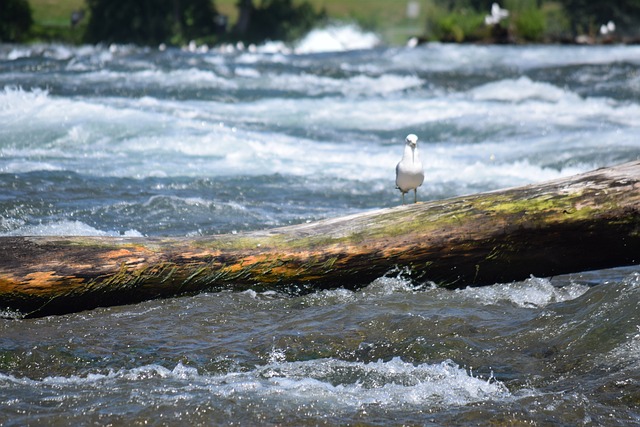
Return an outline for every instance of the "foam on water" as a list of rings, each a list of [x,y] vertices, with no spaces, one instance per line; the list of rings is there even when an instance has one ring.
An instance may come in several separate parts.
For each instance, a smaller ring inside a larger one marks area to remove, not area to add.
[[[397,49],[390,62],[385,61],[371,65],[391,68],[375,68],[384,73],[400,66],[404,69],[411,63],[416,70],[441,70],[445,71],[497,67],[524,69],[536,67],[558,67],[582,64],[604,64],[616,62],[640,63],[640,47],[636,46],[611,45],[603,46],[527,46],[526,50],[518,46],[489,46],[428,43],[413,49]],[[271,41],[255,48],[255,51],[268,55],[264,60],[290,61],[288,57],[293,52],[304,54],[359,49],[370,49],[380,44],[380,38],[373,33],[364,31],[352,24],[337,25],[314,30],[298,42],[293,50],[280,41]],[[0,57],[12,61],[33,57],[41,57],[59,60],[69,60],[75,64],[78,59],[92,63],[101,64],[135,53],[148,51],[148,49],[127,45],[112,45],[108,47],[88,45],[78,46],[69,46],[58,44],[35,44],[30,46],[0,45]],[[227,50],[222,49],[213,51],[192,54],[212,57],[211,54],[224,54]],[[242,50],[232,46],[230,51],[233,55]]]
[[[48,91],[37,88],[30,91],[25,91],[18,87],[7,86],[0,93],[0,112],[7,115],[11,114],[16,118],[28,113],[33,109],[41,108],[47,105],[49,102]]]
[[[296,44],[294,51],[299,54],[305,54],[327,52],[332,52],[363,49],[370,49],[380,44],[380,39],[376,34],[369,32],[364,32],[355,25],[335,25],[320,29],[314,29]]]
[[[257,369],[247,375],[230,374],[223,378],[230,383],[240,383],[244,389],[265,390],[271,396],[283,395],[285,401],[291,399],[302,404],[317,402],[330,403],[337,410],[351,410],[371,405],[385,408],[397,408],[410,405],[434,407],[442,405],[464,405],[476,402],[496,399],[500,400],[509,396],[509,392],[503,384],[496,381],[476,378],[449,360],[438,364],[422,364],[416,365],[407,363],[396,357],[390,360],[367,363],[342,361],[335,359],[323,359],[306,362],[276,362]],[[232,385],[225,392],[237,394],[239,390]],[[270,387],[261,387],[260,383],[267,383]]]
[[[464,127],[473,127],[480,131],[504,128],[501,132],[547,134],[556,127],[582,127],[593,128],[601,124],[624,125],[636,128],[640,126],[634,118],[640,111],[638,106],[615,102],[609,99],[582,98],[568,91],[547,84],[535,83],[526,78],[518,80],[508,80],[496,82],[473,90],[469,93],[453,93],[442,96],[398,96],[362,99],[355,98],[289,99],[268,99],[247,103],[222,104],[212,103],[211,111],[218,120],[231,116],[250,123],[259,120],[269,124],[294,127],[320,127],[371,132],[419,128],[441,122]],[[420,81],[410,77],[387,77],[383,80],[359,77],[362,86],[346,84],[344,90],[346,94],[381,93],[419,85]],[[315,89],[312,84],[311,92],[331,90],[331,85]],[[295,88],[299,84],[304,86],[306,77],[297,83],[293,78],[290,84]]]
[[[573,174],[600,165],[592,163],[593,153],[601,153],[603,145],[610,146],[612,155],[622,150],[634,151],[636,142],[631,133],[618,133],[619,125],[636,129],[640,126],[632,117],[640,114],[637,106],[618,104],[605,99],[583,99],[556,87],[524,78],[482,86],[466,94],[451,94],[446,99],[436,98],[419,99],[394,96],[376,98],[269,99],[243,103],[197,102],[175,102],[146,97],[138,99],[100,98],[90,100],[59,98],[40,90],[28,91],[6,87],[0,94],[0,120],[9,124],[0,131],[0,172],[13,173],[42,170],[67,170],[83,174],[141,178],[145,177],[247,175],[281,174],[299,176],[321,176],[367,183],[367,187],[357,185],[352,188],[391,189],[402,135],[409,130],[420,135],[423,160],[427,174],[422,194],[457,194],[534,182]],[[421,84],[420,78],[387,76],[383,78],[359,77],[347,80],[342,89],[347,94],[365,93],[372,84],[378,93]],[[331,129],[345,133],[325,135],[338,138],[330,141],[294,135],[307,129]],[[392,144],[371,133],[394,130],[398,136]],[[458,133],[432,134],[442,122],[459,129]],[[574,131],[563,136],[563,128],[591,129],[588,140]],[[335,82],[321,77],[316,90],[331,90]],[[573,159],[572,166],[562,167],[562,159]],[[577,147],[585,160],[580,162],[576,154]],[[510,144],[514,134],[519,136],[517,144]],[[301,76],[298,82],[301,86],[308,76]],[[325,185],[332,186],[334,181],[325,179]]]
[[[47,377],[37,380],[0,373],[0,386],[38,388],[43,401],[60,395],[63,400],[71,399],[80,390],[94,389],[103,398],[108,396],[113,408],[124,404],[121,399],[130,400],[129,392],[119,395],[124,383],[136,383],[137,396],[151,405],[156,405],[179,394],[187,396],[189,400],[221,400],[229,403],[248,401],[279,411],[289,411],[296,408],[307,411],[307,415],[322,413],[347,413],[372,408],[385,411],[410,407],[419,410],[449,406],[461,406],[481,402],[508,399],[511,395],[505,386],[492,378],[486,379],[477,378],[451,361],[434,364],[410,364],[397,357],[390,360],[367,363],[325,359],[295,362],[281,361],[282,357],[273,357],[271,363],[248,371],[232,372],[221,375],[202,374],[196,369],[179,363],[172,370],[159,365],[148,365],[130,369],[81,375]],[[163,390],[158,390],[155,384],[158,379],[164,380]]]
[[[6,233],[0,233],[0,235],[17,236],[115,236],[138,237],[142,237],[142,234],[135,230],[128,230],[123,233],[112,231],[102,231],[90,226],[80,221],[62,220],[50,223],[34,225],[26,225],[13,229]]]
[[[353,97],[373,95],[383,95],[401,92],[409,89],[421,87],[425,82],[416,76],[387,74],[383,75],[357,75],[345,78],[338,78],[309,73],[264,72],[252,67],[235,67],[231,70],[223,66],[216,66],[214,70],[206,70],[191,68],[166,71],[155,69],[127,72],[100,70],[84,73],[80,75],[58,77],[58,81],[70,86],[80,83],[88,85],[103,85],[113,91],[124,87],[134,91],[143,88],[150,90],[170,89],[175,90],[200,90],[205,89],[213,94],[217,94],[221,91],[279,91],[284,94],[297,93],[302,95],[315,96],[337,94]]]
[[[524,281],[479,287],[469,287],[452,291],[439,288],[431,283],[415,283],[407,275],[409,271],[398,271],[377,279],[366,287],[356,292],[340,289],[323,291],[304,296],[304,305],[348,304],[397,295],[429,292],[434,294],[434,298],[447,300],[453,298],[459,301],[460,297],[486,305],[499,305],[507,302],[523,308],[542,308],[551,304],[569,301],[580,297],[589,290],[589,286],[575,283],[560,287],[552,284],[550,279],[532,277]]]
[[[90,84],[100,83],[109,84],[112,88],[123,87],[135,88],[146,87],[174,88],[179,89],[190,88],[194,89],[203,88],[214,88],[224,90],[230,90],[237,89],[238,85],[234,82],[212,71],[193,68],[166,71],[158,70],[145,70],[128,73],[102,70],[101,71],[86,73],[80,76],[74,77],[74,79],[83,81]]]
[[[70,158],[79,155],[74,150],[80,150],[80,157],[90,152],[100,152],[99,148],[86,146],[85,142],[91,139],[99,146],[102,138],[108,138],[109,142],[123,138],[135,133],[157,131],[156,126],[162,125],[162,117],[158,118],[154,115],[128,108],[115,109],[101,103],[89,100],[80,100],[52,97],[45,91],[36,89],[31,91],[6,87],[0,94],[0,120],[11,125],[0,128],[1,143],[0,148],[7,150],[9,154],[26,157],[31,153],[20,149],[33,150],[41,157],[49,151],[53,157],[63,157]],[[69,143],[75,144],[72,148]]]
[[[428,285],[415,283],[407,277],[408,270],[395,270],[389,272],[388,275],[376,279],[367,286],[357,291],[353,291],[342,288],[326,290],[315,292],[302,296],[300,303],[305,306],[326,306],[348,304],[355,304],[387,297],[394,295],[404,295],[423,291]]]
[[[394,75],[374,76],[366,76],[362,75],[341,79],[311,74],[269,74],[251,76],[253,81],[249,80],[240,83],[244,89],[279,90],[283,91],[304,93],[313,96],[339,94],[351,97],[356,97],[375,94],[384,95],[419,87],[425,82],[421,79],[414,76],[398,76]]]
[[[636,64],[640,63],[640,46],[555,46],[551,45],[539,46],[532,46],[522,50],[520,46],[473,46],[458,44],[429,43],[410,50],[406,49],[399,50],[386,70],[391,70],[397,67],[405,68],[407,64],[411,64],[416,70],[431,71],[448,71],[496,68],[523,70],[542,67],[558,67],[582,64],[605,64],[613,62],[627,62]]]
[[[508,79],[490,83],[473,89],[470,94],[474,100],[490,101],[521,102],[525,100],[533,100],[537,99],[549,102],[558,102],[562,101],[571,102],[579,102],[579,96],[566,90],[547,83],[535,82],[528,77],[524,76],[517,79]]]
[[[93,55],[98,50],[88,46],[78,47],[73,47],[60,44],[35,44],[30,46],[11,46],[11,50],[6,54],[6,58],[11,61],[15,61],[24,58],[28,58],[38,56],[59,60],[68,60],[76,56]]]
[[[550,304],[572,300],[581,296],[588,291],[589,287],[585,285],[577,284],[572,284],[562,287],[553,286],[550,279],[533,277],[524,281],[505,284],[499,284],[483,287],[472,287],[455,291],[456,293],[479,302],[486,305],[492,305],[507,301],[524,308],[539,308],[544,307]]]

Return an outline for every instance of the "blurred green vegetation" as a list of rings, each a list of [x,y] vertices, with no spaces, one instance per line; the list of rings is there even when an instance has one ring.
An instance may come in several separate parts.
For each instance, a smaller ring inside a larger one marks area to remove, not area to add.
[[[14,42],[19,42],[24,40],[28,35],[31,26],[33,22],[31,9],[29,3],[25,0],[2,0],[0,3],[0,40],[4,40]]]
[[[246,16],[245,26],[240,25],[241,18],[232,29],[227,38],[242,40],[247,43],[260,43],[268,40],[293,41],[301,37],[326,19],[326,14],[325,10],[318,11],[307,1],[293,3],[293,0],[262,0],[256,3],[250,0],[240,1],[236,4],[240,10],[239,17]]]
[[[541,3],[535,0],[505,0],[502,5],[508,14],[497,22],[493,24],[487,24],[485,19],[490,13],[492,2],[475,1],[475,6],[471,1],[430,2],[425,33],[425,37],[431,40],[436,40],[462,42],[480,42],[478,41],[505,43],[518,42],[554,42],[569,37],[569,20],[561,4],[557,2],[545,2]]]
[[[430,40],[465,42],[483,41],[490,42],[574,42],[578,36],[583,36],[582,40],[591,42],[606,41],[640,41],[640,0],[619,0],[614,2],[605,0],[504,0],[497,2],[493,0],[425,0],[428,11],[426,21],[424,37]],[[508,15],[495,24],[486,24],[484,17],[490,15],[493,3],[497,3],[508,11]],[[603,34],[599,33],[601,25],[613,21],[616,25],[616,31]]]
[[[426,40],[458,42],[487,42],[510,43],[543,42],[574,42],[579,35],[585,42],[640,41],[640,0],[502,0],[497,3],[510,13],[496,25],[484,22],[495,0],[0,0],[0,41],[20,42],[56,40],[71,43],[94,42],[110,42],[148,44],[182,44],[192,40],[204,43],[215,43],[241,40],[255,44],[267,39],[290,41],[300,37],[312,28],[331,20],[354,21],[365,29],[379,32],[388,43],[404,43],[411,35]],[[600,27],[610,21],[615,22],[616,31],[600,35]],[[71,14],[83,11],[83,18],[72,25]],[[409,14],[409,2],[418,7]]]
[[[505,5],[510,14],[511,18],[512,31],[516,37],[523,41],[540,42],[546,38],[546,20],[542,9],[536,0],[506,0]]]
[[[215,41],[216,27],[214,19],[217,14],[213,4],[208,0],[142,0],[138,1],[124,0],[86,0],[90,14],[85,33],[85,41],[92,43],[104,42],[109,43],[133,43],[143,45],[166,43],[177,44],[187,43],[193,39]]]
[[[490,30],[484,23],[484,14],[467,5],[452,5],[452,7],[443,7],[433,2],[428,2],[428,10],[426,22],[426,35],[429,39],[447,42],[468,42],[486,39],[489,35]]]

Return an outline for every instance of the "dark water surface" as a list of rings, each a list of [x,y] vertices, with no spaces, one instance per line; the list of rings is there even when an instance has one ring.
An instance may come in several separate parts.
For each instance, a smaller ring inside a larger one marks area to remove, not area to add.
[[[211,293],[41,319],[3,322],[1,326],[0,381],[4,425],[129,424],[175,425],[184,424],[226,424],[343,425],[347,424],[384,425],[393,424],[458,425],[527,423],[570,425],[637,425],[640,416],[639,321],[640,274],[632,269],[622,269],[553,279],[530,279],[523,282],[456,291],[416,286],[398,275],[379,279],[361,291],[332,290],[294,298],[273,293]]]
[[[375,47],[368,34],[352,34],[371,48],[320,53],[309,39],[297,53],[273,44],[252,50],[194,51],[145,49],[127,46],[89,47],[0,45],[0,235],[67,235],[192,236],[268,228],[397,205],[400,197],[392,182],[406,133],[417,133],[427,175],[418,197],[429,200],[541,181],[636,159],[640,156],[640,47],[479,46],[428,45],[414,49]],[[357,291],[338,289],[300,296],[255,291],[209,293],[38,319],[19,319],[8,311],[0,322],[0,425],[539,425],[640,426],[640,267],[636,266],[453,291],[410,280],[401,267]]]

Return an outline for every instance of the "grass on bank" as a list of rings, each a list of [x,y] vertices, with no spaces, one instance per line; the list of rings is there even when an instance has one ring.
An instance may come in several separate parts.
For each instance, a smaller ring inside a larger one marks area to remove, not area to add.
[[[73,11],[82,9],[86,9],[86,4],[84,0],[28,0],[31,7],[34,23],[44,26],[54,26],[61,27],[70,26],[70,17]]]
[[[77,10],[88,9],[84,0],[29,0],[32,13],[33,23],[31,30],[32,37],[36,40],[41,40],[45,41],[58,40],[71,43],[80,43],[84,32],[84,28],[82,24],[76,28],[72,28],[71,23],[71,14]]]

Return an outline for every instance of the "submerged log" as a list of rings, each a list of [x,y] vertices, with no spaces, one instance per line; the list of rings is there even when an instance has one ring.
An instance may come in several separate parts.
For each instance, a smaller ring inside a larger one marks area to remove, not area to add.
[[[19,311],[28,317],[56,314],[209,290],[267,289],[305,291],[343,286],[351,288],[364,285],[398,267],[408,268],[414,278],[451,287],[481,285],[525,279],[531,275],[543,277],[566,273],[640,263],[640,160],[540,184],[360,213],[344,217],[262,231],[191,238],[59,237],[0,237],[0,307]]]

